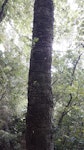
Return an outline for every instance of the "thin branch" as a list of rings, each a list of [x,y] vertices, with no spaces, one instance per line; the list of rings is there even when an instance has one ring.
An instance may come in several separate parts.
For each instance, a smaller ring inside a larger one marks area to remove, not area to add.
[[[78,57],[73,68],[72,75],[72,79],[70,85],[72,86],[74,79],[75,72],[78,64],[82,55],[82,52]]]
[[[60,117],[58,122],[58,126],[61,127],[62,123],[62,121],[65,115],[68,115],[66,114],[70,111],[66,109],[69,108],[71,104],[73,97],[72,98],[72,93],[71,93],[69,94],[70,98],[67,104],[64,109],[64,110],[61,115],[61,117]],[[72,79],[70,85],[71,86],[72,86],[74,79],[75,72],[80,59],[82,55],[82,52],[78,57],[78,59],[77,59],[75,64],[73,68],[72,75]]]
[[[56,79],[56,80],[52,82],[51,86],[52,86],[56,83],[58,79]]]
[[[60,126],[61,128],[62,121],[65,115],[68,115],[66,114],[70,111],[66,109],[70,106],[70,105],[72,101],[72,94],[70,92],[70,100],[69,100],[67,105],[65,106],[64,110],[61,115],[60,119],[59,117],[58,126]]]
[[[4,2],[1,7],[0,12],[0,23],[2,21],[5,16],[6,15],[4,11],[5,11],[5,8],[8,2],[8,0],[4,0]]]
[[[0,100],[0,101],[4,98],[6,91],[1,95]]]

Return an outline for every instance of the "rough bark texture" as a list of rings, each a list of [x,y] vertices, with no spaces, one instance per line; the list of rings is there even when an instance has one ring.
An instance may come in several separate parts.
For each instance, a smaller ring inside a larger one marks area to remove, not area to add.
[[[53,150],[52,129],[52,116],[53,102],[52,98],[51,79],[51,63],[52,59],[51,55],[52,51],[53,29],[53,4],[52,0],[36,0],[34,6],[34,12],[33,31],[33,40],[34,42],[36,38],[37,39],[37,43],[33,42],[34,43],[32,47],[30,63],[29,77],[28,90],[28,102],[27,121],[27,127],[26,136],[27,150]]]

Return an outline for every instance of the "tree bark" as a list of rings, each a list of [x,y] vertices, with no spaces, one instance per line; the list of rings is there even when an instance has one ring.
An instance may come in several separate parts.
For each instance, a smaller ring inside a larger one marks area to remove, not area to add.
[[[7,10],[7,8],[5,11],[6,6],[8,2],[8,0],[4,0],[4,1],[0,9],[0,22],[3,22],[1,21],[5,18]]]
[[[33,31],[33,35],[32,40],[33,38],[33,43],[31,52],[30,65],[29,75],[28,90],[28,102],[27,121],[26,140],[27,150],[53,150],[53,145],[52,126],[52,119],[53,101],[52,97],[51,80],[51,73],[52,51],[53,31],[53,4],[52,0],[35,0],[34,9]]]

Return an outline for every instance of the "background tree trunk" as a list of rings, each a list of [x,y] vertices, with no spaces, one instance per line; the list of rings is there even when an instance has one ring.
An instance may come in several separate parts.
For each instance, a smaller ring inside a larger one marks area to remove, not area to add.
[[[8,0],[4,0],[4,1],[0,9],[0,22],[3,22],[1,21],[5,18],[7,11],[7,10],[6,6],[8,2]]]
[[[31,54],[30,63],[29,77],[28,90],[28,102],[27,121],[26,141],[27,146],[27,150],[53,150],[52,125],[52,118],[53,102],[52,98],[51,79],[51,69],[52,55],[51,57],[53,34],[53,4],[52,0],[36,0],[34,6],[34,12],[33,31],[33,42]]]

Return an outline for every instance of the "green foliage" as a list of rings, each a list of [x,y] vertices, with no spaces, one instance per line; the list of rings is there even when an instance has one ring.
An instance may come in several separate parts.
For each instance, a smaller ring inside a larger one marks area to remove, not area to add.
[[[55,47],[54,45],[52,56],[53,56],[52,71],[52,86],[53,90],[54,110],[54,120],[55,136],[54,134],[55,148],[57,150],[84,150],[84,53],[83,46],[84,48],[83,41],[84,26],[83,13],[83,1],[75,0],[73,5],[70,0],[64,0],[60,1],[58,0],[54,0],[54,8],[55,6],[54,17],[55,21],[54,26],[54,41]],[[17,150],[26,149],[23,146],[25,142],[24,138],[25,130],[25,116],[27,104],[27,84],[29,61],[30,56],[31,45],[36,43],[39,39],[35,38],[32,43],[31,36],[32,38],[33,5],[34,1],[30,0],[9,0],[7,6],[7,10],[6,15],[0,25],[0,86],[0,149],[4,148],[5,150],[8,146],[8,150],[12,149]],[[2,1],[0,1],[0,9],[2,5]],[[6,146],[5,148],[2,146]]]
[[[83,99],[84,99],[84,77],[83,64],[82,55],[79,60],[80,61],[77,61],[79,57],[80,54],[77,52],[76,51],[74,56],[73,54],[73,50],[72,52],[67,51],[66,54],[60,57],[57,53],[55,58],[55,54],[54,56],[55,59],[53,61],[54,65],[54,70],[56,67],[56,72],[54,72],[53,77],[53,94],[55,106],[54,109],[54,125],[56,129],[55,140],[55,145],[56,149],[61,150],[71,150],[71,149],[75,150],[79,149],[83,150],[84,144],[84,103]]]
[[[56,34],[54,41],[55,41],[54,49],[53,54],[53,59],[52,80],[53,91],[54,107],[54,120],[55,138],[54,136],[55,142],[55,149],[58,150],[83,150],[84,148],[84,99],[84,63],[83,58],[84,60],[83,39],[83,17],[82,19],[83,13],[82,14],[83,5],[83,1],[75,1],[72,5],[72,2],[67,1],[58,1],[59,0],[55,1],[55,3],[56,7],[55,8],[55,27],[54,34]]]
[[[2,149],[9,150],[9,149],[16,150],[21,150],[21,146],[18,140],[16,139],[18,139],[16,135],[14,134],[12,134],[6,131],[2,130],[0,130],[0,149],[4,150]]]
[[[26,145],[21,141],[25,141],[24,135],[23,135],[25,131],[25,121],[23,124],[23,118],[25,118],[26,109],[27,105],[27,87],[28,73],[29,61],[29,57],[31,46],[31,25],[30,25],[32,21],[32,9],[31,2],[27,1],[23,2],[18,0],[13,2],[10,0],[8,4],[8,9],[7,14],[5,18],[1,23],[0,30],[1,30],[0,35],[0,131],[1,129],[0,149],[4,149],[7,150],[11,149],[18,150],[24,149],[22,145]],[[18,115],[18,121],[15,120]],[[27,6],[28,4],[29,8]],[[26,7],[27,9],[24,8]],[[29,18],[28,16],[29,13]]]

